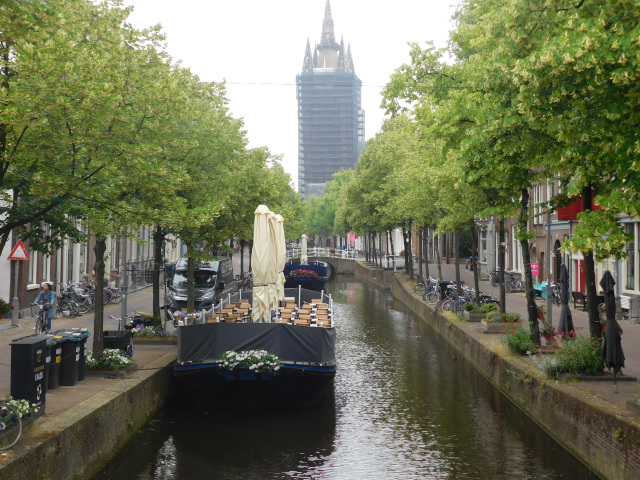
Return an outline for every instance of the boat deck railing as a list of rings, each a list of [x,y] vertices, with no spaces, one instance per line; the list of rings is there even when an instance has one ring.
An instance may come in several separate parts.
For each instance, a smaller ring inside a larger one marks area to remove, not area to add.
[[[331,257],[347,259],[355,259],[359,257],[358,251],[354,249],[345,250],[337,249],[333,249],[325,247],[313,247],[307,249],[307,257]],[[301,255],[301,248],[287,248],[287,258],[295,258]]]

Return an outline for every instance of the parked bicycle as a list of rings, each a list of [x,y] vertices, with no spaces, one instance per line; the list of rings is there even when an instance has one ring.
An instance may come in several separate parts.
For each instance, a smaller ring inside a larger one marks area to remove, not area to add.
[[[519,291],[523,290],[524,286],[524,283],[520,274],[515,272],[505,272],[505,288],[508,292]]]
[[[438,283],[437,279],[429,276],[429,283],[425,285],[423,282],[419,282],[414,288],[414,293],[422,293],[423,300],[426,300],[426,296],[427,296],[429,292],[436,291],[438,287]]]
[[[17,444],[21,437],[23,428],[21,417],[17,410],[10,405],[4,402],[0,402],[0,450],[6,450],[10,449]]]

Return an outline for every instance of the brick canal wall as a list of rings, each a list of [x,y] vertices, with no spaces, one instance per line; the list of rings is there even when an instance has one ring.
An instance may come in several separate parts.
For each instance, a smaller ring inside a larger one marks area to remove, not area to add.
[[[430,316],[431,309],[413,291],[413,284],[408,284],[404,275],[397,273],[392,280],[392,290],[394,297],[413,311],[455,349],[503,394],[561,444],[603,478],[619,480],[637,480],[640,476],[640,427],[635,416],[618,411],[616,406],[576,388],[569,383],[550,380],[539,370],[518,357],[508,355],[498,335],[484,335],[474,325],[459,321],[454,313],[447,312],[434,316]],[[357,261],[356,274],[360,279],[387,289],[387,279],[382,271]]]
[[[0,477],[4,480],[16,480],[49,478],[57,480],[70,479],[84,480],[90,478],[168,401],[172,394],[172,376],[171,365],[176,359],[175,351],[166,354],[140,370],[133,371],[130,376],[60,414],[45,420],[40,419],[30,427],[28,440],[24,435],[17,447],[27,450],[0,469]]]

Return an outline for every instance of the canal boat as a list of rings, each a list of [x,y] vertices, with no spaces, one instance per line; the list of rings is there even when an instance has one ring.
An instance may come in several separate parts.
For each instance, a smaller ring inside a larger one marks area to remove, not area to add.
[[[172,369],[178,392],[184,394],[194,403],[200,405],[263,406],[308,405],[319,402],[331,386],[336,372],[335,345],[336,336],[332,300],[330,295],[299,287],[294,289],[284,288],[284,297],[270,313],[270,321],[254,321],[251,317],[253,294],[251,290],[241,291],[224,299],[214,308],[204,313],[194,324],[179,326],[177,360]],[[274,355],[278,359],[270,366],[261,365],[273,360]]]
[[[285,277],[285,288],[296,288],[299,286],[306,289],[318,291],[323,290],[327,277],[328,268],[325,262],[312,261],[305,264],[297,262],[290,262],[285,264],[283,272]]]

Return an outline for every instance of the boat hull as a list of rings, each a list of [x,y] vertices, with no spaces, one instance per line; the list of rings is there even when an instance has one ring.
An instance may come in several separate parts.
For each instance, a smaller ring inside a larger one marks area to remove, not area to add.
[[[215,364],[185,365],[175,365],[173,371],[177,391],[184,395],[193,403],[200,406],[210,405],[252,407],[299,406],[306,406],[318,403],[331,388],[336,371],[335,366],[320,367],[306,366],[283,366],[277,375],[256,373],[247,369],[226,370]]]
[[[285,288],[296,288],[301,287],[308,290],[319,291],[323,290],[327,277],[328,270],[326,264],[319,262],[310,262],[307,264],[302,264],[293,262],[285,264],[283,272],[285,276]],[[313,275],[301,275],[299,271],[308,271],[313,273]]]
[[[289,276],[291,277],[286,277],[285,284],[285,288],[296,288],[299,286],[305,289],[319,291],[323,290],[325,283],[326,278],[299,276],[293,277]]]

